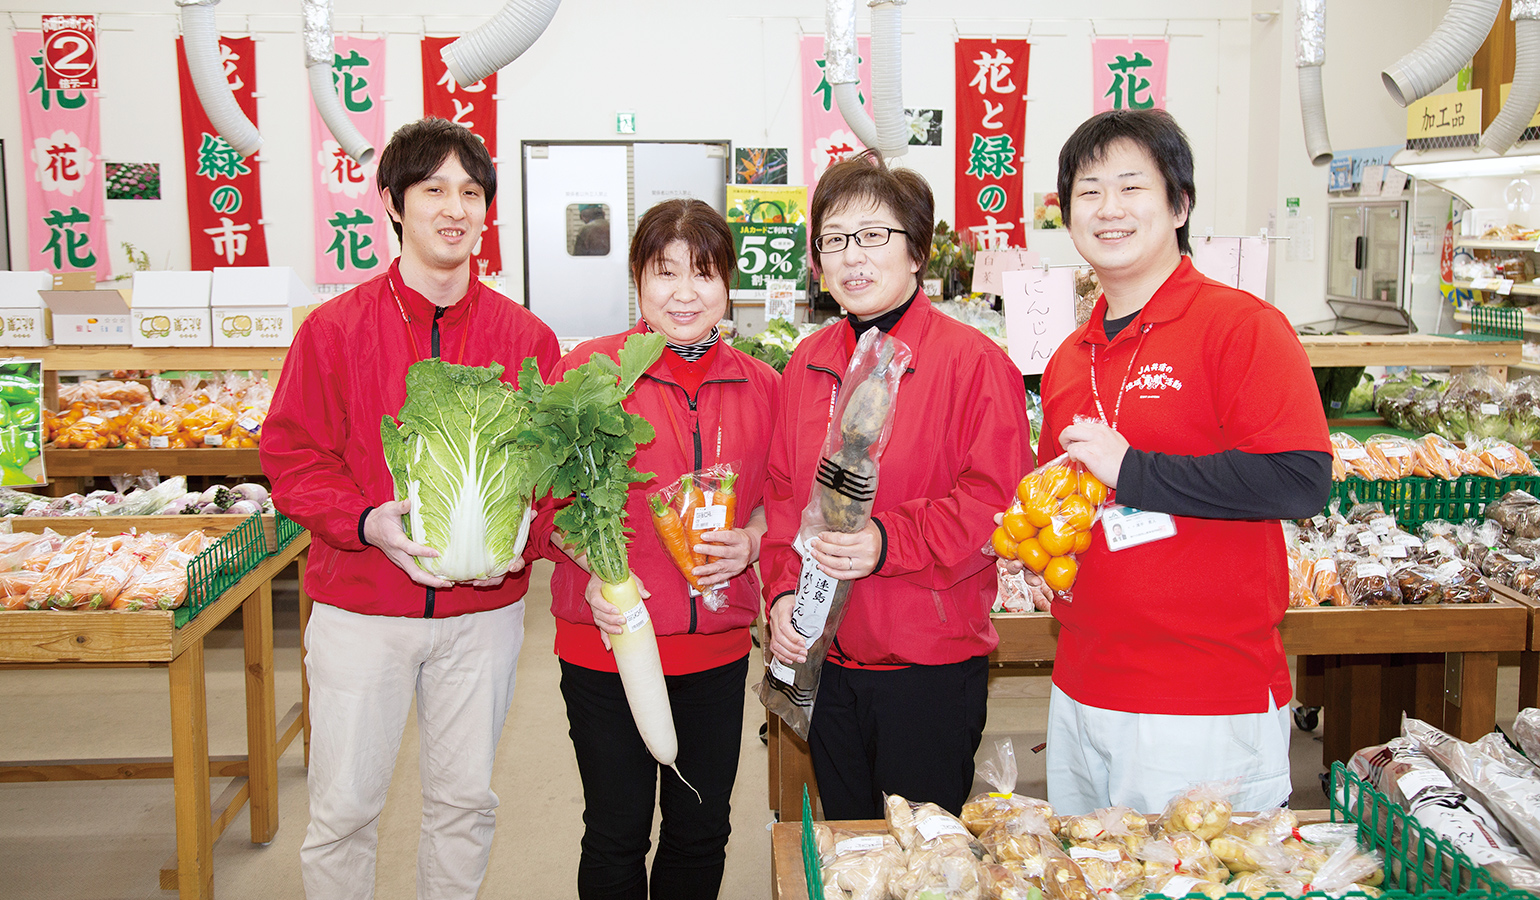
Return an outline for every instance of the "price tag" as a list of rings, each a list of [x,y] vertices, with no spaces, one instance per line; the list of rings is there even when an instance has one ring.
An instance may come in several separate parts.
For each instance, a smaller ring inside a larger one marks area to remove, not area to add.
[[[1312,576],[1318,576],[1323,573],[1328,572],[1335,573],[1337,569],[1335,558],[1323,557],[1315,562],[1312,571]]]
[[[844,840],[835,845],[834,850],[836,855],[865,851],[880,850],[883,846],[883,835],[865,835]]]
[[[1083,859],[1097,859],[1112,863],[1118,863],[1121,859],[1121,854],[1115,850],[1098,850],[1082,847],[1075,847],[1070,849],[1069,853],[1072,859],[1078,860]]]
[[[1168,897],[1185,897],[1197,887],[1198,879],[1188,876],[1174,876],[1157,892]]]
[[[204,435],[203,440],[204,445],[214,447],[221,446],[224,442],[224,436],[217,433],[209,433]]]
[[[1352,461],[1364,458],[1367,456],[1366,450],[1357,447],[1339,448],[1338,453],[1339,458],[1344,461]]]
[[[650,618],[645,602],[638,602],[624,614],[626,631],[631,634],[639,631],[650,623]]]
[[[916,827],[925,842],[935,840],[938,836],[953,834],[968,835],[968,830],[958,820],[946,815],[932,815],[915,823]]]
[[[237,425],[244,430],[251,432],[255,432],[260,429],[260,424],[256,418],[249,416],[244,416],[237,420]]]
[[[96,415],[89,415],[80,419],[81,423],[94,426],[104,424],[106,420]]]
[[[1422,790],[1429,787],[1448,787],[1452,786],[1450,779],[1440,770],[1436,768],[1417,768],[1401,776],[1396,783],[1404,798],[1410,801]]]
[[[1381,554],[1386,558],[1400,559],[1408,557],[1408,553],[1405,546],[1398,544],[1390,544],[1381,548]]]
[[[165,449],[169,447],[169,438],[165,436],[150,436],[148,440],[150,448],[155,449]]]
[[[1493,403],[1481,403],[1479,406],[1480,411],[1483,415],[1490,416],[1498,415],[1500,412],[1500,405]]]
[[[1464,567],[1463,561],[1459,560],[1451,560],[1435,568],[1435,575],[1437,579],[1442,582],[1446,582],[1450,581],[1460,574]]]
[[[1384,577],[1388,576],[1388,571],[1385,566],[1375,563],[1360,563],[1355,570],[1357,578],[1378,577]]]
[[[726,527],[726,506],[722,505],[702,506],[694,510],[691,526],[693,530],[700,532],[717,530]]]
[[[1363,531],[1357,535],[1362,546],[1367,547],[1378,546],[1380,542],[1378,536],[1371,531]]]
[[[1411,455],[1412,450],[1408,447],[1400,445],[1390,445],[1382,448],[1382,453],[1387,457],[1407,457]]]

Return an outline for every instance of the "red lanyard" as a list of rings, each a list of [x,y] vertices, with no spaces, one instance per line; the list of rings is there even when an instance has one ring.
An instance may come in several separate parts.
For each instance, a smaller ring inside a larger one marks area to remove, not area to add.
[[[1147,334],[1149,326],[1141,325],[1139,338],[1135,346],[1118,391],[1112,418],[1107,416],[1099,394],[1097,375],[1096,343],[1090,344],[1090,373],[1092,393],[1098,414],[1115,432],[1120,415],[1122,399],[1129,386],[1129,380],[1136,364],[1137,357]]]
[[[404,323],[416,362],[426,358],[416,343],[415,336],[411,326],[413,321],[411,317],[407,312],[395,288],[393,279],[387,274],[387,283]],[[466,326],[462,330],[462,339],[459,351],[459,364],[463,365],[466,357],[466,348],[470,327],[469,319],[467,318]],[[470,297],[465,301],[468,305],[474,302],[475,297]],[[467,310],[466,315],[468,318],[471,312]]]

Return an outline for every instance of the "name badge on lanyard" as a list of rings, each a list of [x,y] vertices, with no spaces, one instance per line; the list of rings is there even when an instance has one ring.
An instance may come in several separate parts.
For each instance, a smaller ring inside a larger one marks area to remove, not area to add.
[[[1141,510],[1116,504],[1111,504],[1103,508],[1100,519],[1109,551],[1116,551],[1172,537],[1176,534],[1174,518],[1168,514]]]

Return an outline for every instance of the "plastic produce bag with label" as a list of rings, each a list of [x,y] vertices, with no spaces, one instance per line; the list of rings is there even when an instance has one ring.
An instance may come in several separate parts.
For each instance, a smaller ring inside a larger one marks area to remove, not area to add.
[[[794,602],[791,624],[808,645],[807,661],[789,665],[773,659],[757,693],[768,710],[779,715],[801,737],[806,738],[824,659],[845,612],[852,582],[832,578],[819,568],[807,545],[821,532],[856,533],[868,524],[878,487],[879,461],[890,437],[900,381],[913,355],[909,346],[878,329],[870,329],[859,340],[835,396],[815,478],[794,546],[803,557],[796,597],[780,602]]]
[[[1016,560],[1043,580],[1053,592],[1056,601],[1073,602],[1072,587],[1078,573],[1078,556],[1091,547],[1093,527],[1107,503],[1108,489],[1080,463],[1070,460],[1067,454],[1062,454],[1022,478],[1016,489],[1016,496],[991,537],[991,549],[999,558]],[[1076,424],[1088,420],[1077,416]]]
[[[1018,794],[1014,790],[1018,776],[1018,768],[1012,740],[1008,737],[996,740],[994,752],[980,761],[976,768],[977,776],[995,789],[976,795],[965,803],[960,818],[974,835],[980,835],[995,825],[1008,825],[1013,830],[1051,835],[1051,824],[1055,818],[1053,808],[1046,801]]]
[[[1505,763],[1492,759],[1477,748],[1417,719],[1405,717],[1402,722],[1402,734],[1416,743],[1417,747],[1447,773],[1458,788],[1482,803],[1519,843],[1532,859],[1540,859],[1540,780],[1515,772]]]
[[[1532,707],[1521,710],[1518,714],[1513,725],[1513,736],[1529,759],[1533,761],[1540,760],[1540,709]]]
[[[695,568],[716,562],[718,558],[695,551],[695,546],[704,542],[703,533],[736,528],[737,498],[735,487],[737,473],[730,464],[721,464],[705,470],[686,474],[667,486],[648,495],[654,529],[670,559],[687,582],[692,596],[701,596],[703,607],[712,612],[721,612],[729,603],[723,585],[706,588],[694,573]]]
[[[813,827],[819,850],[823,879],[827,889],[831,884],[838,889],[841,900],[886,900],[890,895],[890,882],[906,869],[906,853],[891,834],[856,833],[817,822]]]

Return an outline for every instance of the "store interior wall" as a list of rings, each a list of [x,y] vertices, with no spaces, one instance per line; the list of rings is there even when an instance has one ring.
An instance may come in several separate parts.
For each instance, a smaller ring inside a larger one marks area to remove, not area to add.
[[[1275,221],[1285,197],[1301,197],[1301,214],[1316,220],[1314,261],[1277,263],[1273,300],[1296,322],[1323,317],[1325,172],[1305,160],[1294,77],[1293,0],[1086,0],[1066,19],[1062,3],[1030,0],[912,0],[904,8],[904,105],[944,110],[942,146],[912,147],[901,163],[922,172],[935,188],[938,218],[950,219],[953,206],[953,39],[959,37],[1028,38],[1032,43],[1024,191],[1053,191],[1058,148],[1092,109],[1087,74],[1092,36],[1170,36],[1168,107],[1191,137],[1199,176],[1193,234],[1252,234]],[[522,300],[519,146],[520,140],[616,140],[616,112],[635,111],[638,140],[729,139],[737,146],[788,147],[791,183],[802,183],[810,165],[801,156],[799,35],[823,33],[823,4],[817,0],[674,0],[637,3],[566,0],[542,39],[500,75],[500,219],[508,292]],[[172,4],[133,0],[96,0],[78,9],[102,14],[102,141],[105,160],[161,163],[163,200],[107,202],[108,236],[115,274],[130,269],[119,243],[129,241],[148,253],[154,269],[189,266],[174,43],[178,27]],[[265,218],[272,263],[293,266],[306,281],[313,277],[308,105],[297,5],[290,0],[232,0],[216,7],[223,34],[256,33]],[[1325,102],[1335,148],[1394,144],[1404,132],[1404,115],[1381,88],[1378,71],[1430,33],[1448,5],[1439,0],[1340,0],[1329,8]],[[469,31],[501,8],[500,0],[460,0],[453,16],[422,16],[422,0],[337,0],[334,24],[339,32],[387,35],[386,129],[421,115],[420,35]],[[0,139],[20,142],[14,62],[0,66]],[[7,154],[13,253],[23,250],[22,153]],[[1077,259],[1066,233],[1033,232],[1028,245],[1056,263]],[[55,0],[12,0],[7,11],[15,27],[36,28],[38,13],[58,11]],[[866,31],[870,15],[860,3],[859,29]]]

